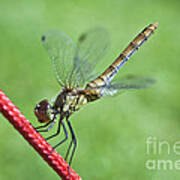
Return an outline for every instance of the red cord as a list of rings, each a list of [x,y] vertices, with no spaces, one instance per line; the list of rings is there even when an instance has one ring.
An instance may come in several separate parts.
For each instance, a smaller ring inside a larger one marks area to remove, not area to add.
[[[8,98],[3,92],[0,88],[0,111],[4,116],[5,118],[9,120],[9,121],[29,143],[40,155],[56,172],[63,180],[81,180],[81,178],[75,171],[70,168],[71,175],[69,179],[68,163],[64,161],[64,160],[56,151],[52,151],[53,149],[51,145],[47,143],[43,137],[37,132],[36,131],[30,123],[21,113],[18,109]]]

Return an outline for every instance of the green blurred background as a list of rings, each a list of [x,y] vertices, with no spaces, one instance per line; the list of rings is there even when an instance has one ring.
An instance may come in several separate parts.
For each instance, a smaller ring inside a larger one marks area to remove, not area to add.
[[[103,25],[109,32],[111,37],[111,48],[101,64],[101,70],[105,69],[120,53],[123,49],[146,25],[159,21],[160,25],[157,31],[129,61],[122,69],[119,75],[130,74],[144,75],[156,78],[156,84],[150,88],[145,90],[128,92],[116,97],[103,99],[88,105],[79,112],[70,117],[78,139],[78,146],[73,163],[73,168],[86,180],[110,179],[114,180],[145,179],[159,180],[180,179],[180,173],[177,169],[167,170],[148,170],[145,165],[146,161],[150,159],[169,159],[175,162],[180,156],[172,151],[169,155],[165,146],[161,155],[151,153],[149,156],[146,152],[146,141],[149,136],[156,137],[157,141],[166,140],[172,148],[174,143],[180,140],[180,118],[179,91],[180,63],[179,59],[180,53],[180,0],[174,0],[141,0],[137,1],[103,0],[92,1],[88,0],[58,0],[54,1],[34,0],[29,1],[21,0],[0,0],[0,87],[20,109],[33,125],[38,126],[37,121],[33,113],[33,109],[37,102],[45,97],[50,99],[56,96],[60,90],[59,86],[54,76],[48,56],[41,44],[41,36],[46,30],[57,29],[66,32],[75,42],[81,33],[90,28]],[[12,179],[25,180],[40,179],[47,180],[60,178],[52,170],[14,129],[4,117],[0,114],[0,180],[7,180]],[[57,149],[60,154],[64,156],[68,143]],[[56,139],[50,143],[54,144],[60,139]]]

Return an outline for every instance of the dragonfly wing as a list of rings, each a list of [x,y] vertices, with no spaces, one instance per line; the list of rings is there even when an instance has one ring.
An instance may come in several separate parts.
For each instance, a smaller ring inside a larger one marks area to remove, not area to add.
[[[103,87],[102,88],[102,96],[113,95],[120,92],[127,90],[139,89],[143,89],[147,88],[155,82],[155,80],[151,78],[135,76],[130,75],[132,76],[127,76],[120,79],[117,79],[113,81],[109,84]]]
[[[82,34],[79,38],[76,51],[76,55],[74,59],[76,68],[79,75],[79,77],[78,81],[82,84],[95,78],[94,74],[94,69],[99,60],[105,55],[109,48],[110,41],[108,32],[105,29],[101,28],[96,28],[91,30],[86,33]]]
[[[76,75],[73,74],[76,73],[76,72],[74,68],[74,59],[76,48],[76,46],[70,37],[65,34],[65,33],[54,30],[50,30],[52,31],[49,31],[42,36],[42,41],[43,45],[47,51],[51,59],[52,65],[57,79],[60,85],[64,87],[65,86],[71,86],[71,84],[74,80],[75,82]]]

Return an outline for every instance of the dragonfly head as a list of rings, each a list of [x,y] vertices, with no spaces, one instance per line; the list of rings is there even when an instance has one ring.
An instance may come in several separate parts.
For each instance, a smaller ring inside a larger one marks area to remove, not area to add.
[[[39,104],[38,103],[34,109],[34,112],[37,118],[40,123],[45,123],[50,121],[51,120],[52,110],[51,106],[50,105],[47,100],[42,100]]]

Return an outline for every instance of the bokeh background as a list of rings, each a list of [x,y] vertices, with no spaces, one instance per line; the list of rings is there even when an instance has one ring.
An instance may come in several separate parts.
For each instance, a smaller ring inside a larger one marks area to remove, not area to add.
[[[44,98],[53,99],[61,89],[54,76],[49,58],[41,43],[41,35],[51,29],[57,29],[66,32],[75,42],[81,33],[90,28],[101,26],[107,29],[111,37],[111,49],[102,61],[101,66],[102,71],[114,60],[131,40],[147,25],[158,21],[160,25],[157,31],[129,61],[120,71],[119,75],[132,74],[145,75],[156,79],[156,84],[145,90],[128,92],[116,97],[103,99],[88,105],[79,112],[70,117],[78,139],[78,146],[73,163],[73,168],[86,180],[104,180],[108,179],[115,180],[119,179],[126,180],[132,179],[165,180],[180,178],[179,170],[175,169],[169,170],[148,170],[145,165],[148,159],[160,159],[176,161],[180,156],[173,151],[174,142],[180,141],[180,92],[179,78],[180,74],[180,24],[179,20],[180,14],[180,0],[141,0],[137,1],[129,0],[125,1],[119,0],[99,0],[95,1],[85,0],[33,0],[29,1],[19,0],[0,0],[0,87],[20,109],[33,125],[38,126],[37,121],[32,111],[37,102]],[[0,179],[5,180],[13,179],[24,180],[40,179],[47,180],[51,179],[55,180],[60,178],[52,170],[14,129],[4,117],[0,114]],[[165,140],[170,144],[171,150],[170,154],[167,153],[167,147],[163,147],[163,152],[159,154],[146,154],[146,139],[151,136],[156,138],[156,142]],[[57,149],[60,154],[64,156],[68,143]],[[50,142],[54,145],[62,136]]]

